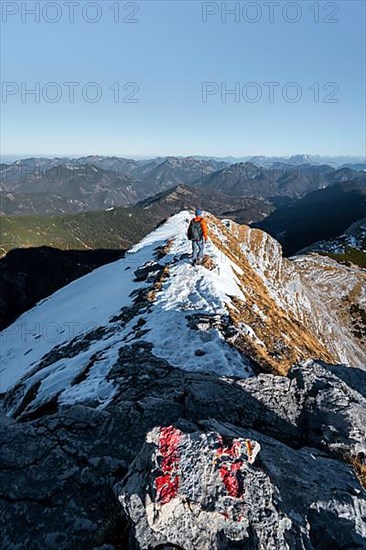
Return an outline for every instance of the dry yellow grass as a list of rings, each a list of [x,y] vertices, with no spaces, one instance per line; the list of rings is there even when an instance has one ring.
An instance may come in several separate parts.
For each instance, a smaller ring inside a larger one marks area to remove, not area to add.
[[[264,236],[262,231],[252,230],[245,226],[235,226],[234,235],[232,231],[228,231],[226,225],[214,219],[210,221],[217,226],[224,237],[223,241],[213,234],[211,238],[215,246],[243,270],[243,274],[235,272],[240,283],[247,302],[244,302],[236,298],[232,298],[232,305],[227,305],[232,323],[237,326],[243,323],[251,328],[264,345],[257,342],[243,331],[233,342],[234,346],[247,355],[266,371],[282,375],[286,375],[293,363],[310,358],[323,360],[327,362],[334,362],[333,356],[313,333],[290,313],[281,308],[270,295],[261,277],[255,271],[242,251],[237,244],[246,240],[247,232],[251,231],[251,248],[254,254],[261,248]],[[265,321],[255,312],[258,305],[266,317]]]
[[[215,269],[217,267],[212,258],[206,255],[205,255],[201,263],[202,266],[211,271]]]
[[[155,250],[155,255],[157,259],[160,259],[167,255],[170,251],[172,247],[174,240],[175,239],[168,239],[164,245],[162,246],[157,247]]]
[[[151,288],[147,293],[146,296],[146,300],[149,302],[154,302],[156,298],[157,293],[161,290],[164,282],[170,275],[169,269],[166,265],[159,273],[153,284]]]
[[[366,489],[366,464],[362,463],[361,460],[354,457],[348,457],[346,460],[354,469],[357,477],[359,480],[362,486]]]

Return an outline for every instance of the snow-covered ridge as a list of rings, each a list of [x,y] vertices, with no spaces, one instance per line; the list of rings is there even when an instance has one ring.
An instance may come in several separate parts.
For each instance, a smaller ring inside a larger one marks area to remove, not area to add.
[[[11,326],[1,333],[2,353],[0,380],[1,392],[7,391],[23,379],[22,395],[38,383],[37,398],[40,402],[57,393],[59,402],[67,403],[92,399],[105,403],[113,397],[113,386],[106,378],[110,369],[117,359],[119,348],[137,340],[135,325],[144,323],[142,340],[153,345],[154,354],[167,360],[171,365],[190,370],[217,372],[222,375],[249,376],[251,369],[238,351],[227,343],[217,328],[192,330],[187,323],[187,317],[198,314],[219,318],[227,313],[225,305],[229,295],[242,296],[229,260],[212,247],[207,248],[217,265],[216,271],[208,271],[203,267],[193,268],[186,257],[180,258],[190,252],[190,244],[185,237],[190,217],[190,212],[181,212],[149,235],[129,251],[126,258],[98,269],[63,288],[22,316]],[[159,260],[159,268],[170,264],[170,276],[148,312],[137,313],[128,323],[113,322],[123,309],[133,306],[134,296],[146,286],[146,280],[136,281],[136,270],[150,267],[154,270],[154,252],[172,239],[172,244],[168,254]],[[83,382],[75,384],[75,379],[87,369],[92,360],[93,364]]]
[[[0,378],[0,391],[5,392],[4,411],[15,416],[32,415],[39,407],[83,403],[104,407],[116,398],[116,386],[110,373],[137,346],[171,366],[191,371],[203,371],[226,377],[235,376],[243,378],[252,375],[254,365],[284,374],[296,361],[314,357],[330,361],[361,365],[366,363],[360,336],[363,330],[358,317],[365,306],[365,274],[360,270],[341,266],[327,258],[302,256],[293,261],[282,259],[280,244],[263,232],[233,223],[220,222],[208,214],[211,239],[205,251],[211,259],[210,270],[203,266],[192,267],[189,260],[190,246],[186,233],[191,213],[184,211],[172,217],[131,249],[124,259],[98,269],[60,290],[19,318],[15,323],[0,334],[2,351]]]

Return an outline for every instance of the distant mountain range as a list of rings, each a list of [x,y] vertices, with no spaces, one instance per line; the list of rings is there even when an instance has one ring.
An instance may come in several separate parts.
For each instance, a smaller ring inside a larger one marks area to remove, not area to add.
[[[115,204],[120,205],[136,203],[153,192],[152,186],[140,180],[132,180],[129,176],[110,169],[105,169],[92,164],[76,165],[61,164],[52,166],[42,165],[32,159],[16,164],[2,170],[2,178],[1,189],[3,193],[3,213],[39,213],[76,212],[101,209]]]
[[[230,156],[226,157],[214,157],[196,156],[193,158],[204,159],[213,158],[219,161],[231,164],[243,162],[251,162],[264,167],[269,166],[276,163],[297,165],[302,164],[311,164],[315,165],[326,164],[330,165],[337,169],[345,165],[354,165],[359,164],[364,170],[366,167],[366,159],[361,156],[327,156],[303,154],[295,154],[297,155],[285,156],[269,156],[261,155],[237,157]]]
[[[256,162],[230,163],[215,159],[200,159],[192,157],[168,157],[137,161],[123,158],[93,156],[76,159],[58,158],[31,158],[0,165],[1,215],[30,214],[52,215],[102,210],[110,207],[131,205],[179,185],[187,185],[204,190],[240,197],[249,197],[268,200],[277,205],[279,197],[300,198],[309,192],[342,181],[352,181],[364,173],[354,169],[351,164],[339,169],[333,166],[308,163],[312,158],[302,155],[289,158],[287,163],[278,160],[270,165],[264,166],[264,157],[255,157]],[[357,168],[364,166],[358,163]]]
[[[275,204],[278,197],[299,198],[312,191],[320,189],[340,182],[358,179],[366,179],[366,173],[355,171],[349,168],[343,168],[336,170],[327,165],[315,166],[308,164],[285,168],[275,164],[270,168],[259,167],[252,163],[247,162],[231,165],[218,172],[214,173],[206,178],[205,187],[213,191],[218,191],[233,196],[254,196],[261,199],[272,200]]]
[[[311,163],[312,164],[329,164],[338,168],[349,163],[353,165],[359,163],[366,168],[366,159],[364,156],[352,155],[338,155],[334,156],[307,154],[302,153],[293,155],[285,156],[252,155],[240,156],[222,156],[192,155],[185,157],[177,155],[173,156],[151,157],[153,158],[143,157],[128,157],[124,155],[117,156],[92,155],[81,157],[32,157],[43,159],[48,162],[51,160],[63,163],[64,161],[71,162],[94,163],[100,164],[104,162],[107,164],[110,160],[114,162],[121,159],[124,160],[128,159],[134,163],[142,163],[154,161],[158,162],[162,159],[173,158],[190,158],[200,160],[214,160],[221,163],[222,162],[231,164],[241,162],[251,162],[267,166],[274,163],[295,164]],[[13,155],[1,155],[1,163],[10,164],[29,157]]]
[[[189,158],[170,158],[136,162],[130,159],[118,159],[114,157],[90,157],[78,159],[24,159],[13,164],[0,166],[2,201],[1,214],[63,214],[99,210],[113,206],[122,206],[135,204],[141,200],[178,185],[192,185],[201,186],[206,176],[222,168],[223,164],[216,161],[206,161]]]

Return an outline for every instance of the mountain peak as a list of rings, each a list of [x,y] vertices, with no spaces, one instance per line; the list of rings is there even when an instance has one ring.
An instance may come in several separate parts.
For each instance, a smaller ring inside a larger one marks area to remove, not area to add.
[[[285,374],[294,363],[311,358],[360,365],[365,359],[361,343],[361,334],[357,336],[358,311],[353,305],[365,299],[365,273],[354,267],[341,266],[331,259],[318,256],[300,256],[293,261],[283,258],[280,245],[266,233],[206,214],[211,237],[206,249],[206,266],[193,267],[189,260],[190,246],[186,233],[192,213],[183,211],[169,219],[130,250],[126,258],[100,268],[60,290],[28,312],[2,333],[3,363],[1,391],[7,391],[4,407],[7,412],[16,417],[33,417],[46,407],[56,407],[78,403],[92,403],[104,407],[116,398],[121,382],[115,383],[119,362],[126,357],[133,357],[135,347],[149,350],[150,356],[171,366],[190,371],[245,378],[260,370]],[[327,302],[323,304],[322,297],[327,292]]]

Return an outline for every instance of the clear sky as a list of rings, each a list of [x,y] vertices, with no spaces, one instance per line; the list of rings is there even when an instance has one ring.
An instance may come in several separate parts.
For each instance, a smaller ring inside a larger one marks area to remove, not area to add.
[[[305,153],[328,155],[365,154],[365,1],[240,2],[162,1],[118,2],[114,1],[3,2],[2,6],[2,155],[81,155],[94,154],[127,156],[188,155],[242,156],[255,154],[286,155]]]

